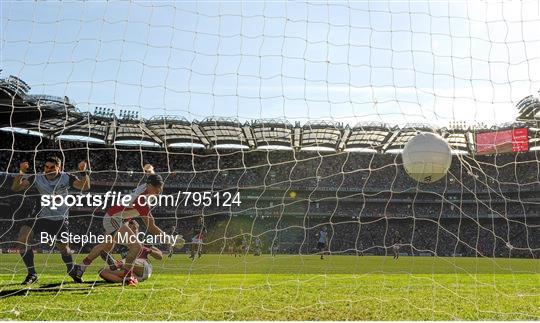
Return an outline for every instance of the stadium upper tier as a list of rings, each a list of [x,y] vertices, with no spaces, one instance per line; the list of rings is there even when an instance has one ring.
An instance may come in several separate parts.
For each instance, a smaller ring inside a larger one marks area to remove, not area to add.
[[[12,76],[0,80],[0,104],[1,108],[0,127],[15,127],[38,132],[50,138],[88,138],[108,145],[137,144],[148,144],[168,149],[177,146],[188,146],[212,149],[225,145],[230,149],[232,144],[237,148],[251,149],[279,147],[297,150],[315,148],[323,148],[337,151],[355,149],[383,152],[403,148],[407,141],[419,131],[435,132],[444,137],[456,153],[476,153],[476,134],[519,128],[528,128],[528,147],[534,149],[540,146],[540,100],[532,96],[526,97],[517,104],[518,116],[515,123],[488,128],[482,127],[467,127],[437,128],[427,124],[409,124],[399,127],[377,122],[360,123],[354,126],[328,121],[311,121],[303,125],[298,122],[294,124],[282,119],[264,119],[245,122],[230,118],[207,118],[202,121],[189,121],[181,117],[167,116],[156,116],[150,119],[142,119],[130,114],[118,116],[111,112],[94,114],[78,111],[74,102],[67,97],[57,97],[45,95],[28,95],[29,86],[18,78]]]

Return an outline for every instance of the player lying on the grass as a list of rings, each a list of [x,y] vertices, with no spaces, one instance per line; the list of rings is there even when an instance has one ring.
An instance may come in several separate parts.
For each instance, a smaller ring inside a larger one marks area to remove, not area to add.
[[[130,285],[134,285],[149,278],[150,278],[153,268],[151,264],[148,260],[148,256],[151,256],[155,259],[159,260],[163,259],[163,254],[158,248],[154,247],[149,247],[143,246],[142,252],[135,261],[132,270],[133,274],[133,278],[128,282]],[[104,269],[100,270],[99,274],[101,278],[108,282],[115,283],[123,283],[125,279],[125,274],[123,269],[113,270],[109,268]],[[125,259],[123,259],[118,266],[123,266]]]
[[[136,259],[132,269],[134,277],[132,281],[130,282],[132,285],[150,278],[152,271],[152,266],[147,257],[151,256],[155,259],[159,260],[163,259],[163,255],[159,248],[143,246],[142,252]],[[125,262],[125,258],[116,263],[116,268],[107,268],[100,270],[99,274],[105,281],[113,283],[121,283],[125,280],[124,271],[122,267]],[[129,228],[135,233],[138,233],[139,227],[138,223],[134,220],[130,220],[128,223]]]
[[[148,204],[138,196],[143,195],[147,198],[161,194],[163,186],[163,181],[160,175],[151,174],[147,177],[146,184],[136,188],[131,195],[131,206],[126,206],[118,205],[110,207],[103,218],[103,226],[105,234],[113,237],[112,242],[107,242],[96,245],[78,267],[76,271],[77,277],[82,278],[85,270],[93,261],[104,252],[109,253],[119,241],[120,236],[126,237],[127,241],[123,244],[128,247],[128,251],[125,263],[122,268],[124,269],[124,276],[128,285],[132,280],[134,282],[132,269],[135,260],[142,252],[143,246],[135,238],[135,234],[129,227],[126,222],[135,218],[141,218],[150,234],[158,235],[164,237],[167,235],[156,225]],[[183,239],[178,235],[177,242],[183,244]]]
[[[37,174],[30,176],[25,175],[29,167],[29,162],[23,162],[20,164],[19,173],[14,179],[11,188],[14,192],[20,192],[24,191],[24,194],[31,194],[30,190],[35,190],[42,195],[59,195],[66,196],[70,188],[83,191],[90,189],[90,179],[87,170],[87,164],[83,161],[79,163],[78,168],[83,175],[82,179],[79,179],[75,176],[61,171],[62,167],[61,161],[58,157],[52,156],[45,159],[43,173]],[[42,232],[47,233],[49,239],[55,239],[64,232],[69,232],[68,219],[69,207],[65,204],[54,208],[51,206],[38,207],[38,211],[36,215],[28,214],[28,218],[23,220],[23,224],[19,232],[17,240],[20,246],[20,254],[27,269],[28,273],[22,284],[33,284],[38,278],[34,264],[34,254],[29,242],[37,231],[41,237]],[[61,239],[56,239],[55,247],[60,251],[61,257],[66,266],[68,273],[76,283],[81,280],[76,276],[73,263],[72,254],[68,244],[59,242]]]
[[[114,237],[113,242],[108,244],[108,242],[99,244],[94,247],[80,265],[77,274],[81,278],[88,266],[92,263],[95,258],[104,253],[110,253],[117,241],[120,234],[130,236],[136,235],[127,224],[132,218],[141,217],[150,233],[157,234],[164,234],[163,231],[156,226],[153,217],[150,212],[150,208],[143,200],[138,198],[141,194],[147,197],[159,195],[161,193],[163,182],[160,176],[152,174],[147,177],[146,184],[138,186],[131,195],[132,205],[128,206],[115,205],[110,207],[103,218],[103,227],[106,234]],[[123,267],[125,269],[128,280],[131,275],[131,266],[136,258],[142,251],[142,245],[134,239],[125,244],[128,248],[128,254],[126,258],[126,262]]]

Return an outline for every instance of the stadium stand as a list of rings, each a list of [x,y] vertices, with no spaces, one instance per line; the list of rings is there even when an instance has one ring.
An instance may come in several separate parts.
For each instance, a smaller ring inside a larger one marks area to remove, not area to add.
[[[316,232],[325,224],[330,230],[330,252],[350,254],[387,254],[397,233],[402,237],[404,253],[450,256],[521,257],[540,258],[540,181],[539,130],[535,116],[539,108],[538,99],[527,97],[518,104],[520,115],[516,123],[488,129],[466,128],[438,129],[428,125],[414,124],[398,127],[377,123],[363,123],[353,127],[332,122],[313,122],[302,125],[280,120],[255,120],[245,124],[233,119],[208,118],[200,122],[168,117],[155,117],[147,121],[128,114],[120,118],[110,113],[80,113],[68,98],[28,95],[23,81],[13,77],[0,81],[3,130],[0,134],[1,204],[5,211],[0,219],[2,248],[9,248],[17,232],[17,213],[30,211],[34,202],[31,195],[17,195],[9,191],[12,176],[22,160],[30,161],[34,172],[41,168],[35,162],[52,153],[67,161],[65,171],[75,171],[77,161],[89,160],[94,194],[111,190],[127,192],[143,180],[143,164],[150,163],[165,178],[165,193],[174,194],[179,191],[216,191],[241,192],[242,205],[198,207],[157,207],[153,212],[163,228],[176,226],[177,232],[188,236],[199,217],[204,216],[209,233],[205,243],[207,252],[223,252],[227,241],[244,229],[251,237],[260,236],[267,250],[275,246],[281,253],[312,253],[316,246]],[[400,154],[391,151],[401,148],[417,131],[435,131],[447,139],[455,153],[450,171],[444,180],[430,184],[417,184],[403,172]],[[480,156],[474,154],[474,133],[528,127],[530,151]],[[74,206],[71,210],[71,228],[77,233],[100,231],[98,218],[103,215],[103,210]],[[13,102],[17,102],[11,117],[5,113],[12,109]],[[80,137],[91,137],[95,141],[82,141]],[[289,150],[274,150],[275,145]],[[313,147],[326,149],[308,150]]]

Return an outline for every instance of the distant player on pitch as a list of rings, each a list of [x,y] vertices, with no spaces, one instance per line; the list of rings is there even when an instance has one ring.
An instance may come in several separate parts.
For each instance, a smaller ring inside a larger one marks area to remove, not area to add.
[[[79,163],[78,168],[83,175],[82,179],[79,179],[73,175],[63,172],[61,160],[58,157],[52,156],[45,159],[43,173],[30,176],[25,176],[29,166],[29,162],[23,162],[20,164],[19,173],[14,179],[11,189],[15,192],[20,192],[24,191],[24,195],[31,189],[35,189],[39,194],[52,196],[57,195],[66,196],[70,188],[82,191],[90,189],[90,179],[87,170],[87,164],[83,161]],[[25,219],[18,235],[17,242],[21,245],[20,254],[27,269],[28,273],[22,284],[27,285],[37,282],[38,278],[34,265],[34,254],[29,242],[36,231],[40,233],[46,233],[51,238],[56,238],[64,232],[69,232],[68,219],[69,207],[65,204],[54,208],[50,206],[41,207],[35,216],[28,215],[29,217]],[[59,251],[63,262],[65,263],[68,273],[76,283],[82,282],[75,274],[75,269],[73,264],[72,253],[67,243],[56,242],[55,244]]]
[[[228,252],[231,256],[234,255],[235,255],[236,258],[235,246],[235,242],[233,238],[226,238],[226,245]]]
[[[256,236],[254,239],[254,256],[260,256],[262,252],[262,244],[261,240],[259,236]]]
[[[242,253],[244,241],[245,240],[244,235],[243,229],[241,229],[240,232],[241,233],[233,238],[234,252],[235,257],[240,256],[238,257],[242,256]]]
[[[324,259],[324,253],[326,249],[328,240],[328,235],[327,228],[325,225],[319,232],[317,235],[318,239],[317,248],[318,253],[320,253],[320,259]]]
[[[392,249],[393,251],[393,259],[396,260],[399,258],[399,254],[400,248],[402,242],[400,241],[402,240],[400,235],[397,231],[394,237]]]
[[[202,215],[198,220],[196,225],[194,228],[193,236],[190,251],[190,259],[195,260],[195,256],[196,257],[200,258],[202,255],[203,239],[207,232],[206,228],[204,224],[204,219]]]
[[[248,238],[247,234],[243,234],[242,237],[242,254],[246,256],[249,251],[249,245]]]

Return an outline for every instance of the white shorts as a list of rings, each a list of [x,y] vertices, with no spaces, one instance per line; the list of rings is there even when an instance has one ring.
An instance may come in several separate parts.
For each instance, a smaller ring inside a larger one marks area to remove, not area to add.
[[[135,261],[135,265],[142,265],[143,267],[143,272],[142,276],[139,276],[135,274],[135,276],[138,280],[139,281],[143,281],[149,278],[151,278],[150,277],[152,273],[152,266],[147,260],[141,259],[136,259]]]
[[[106,234],[111,234],[117,231],[123,224],[123,220],[121,217],[115,216],[110,216],[106,214],[103,219],[103,227],[105,231]]]
[[[192,239],[192,243],[195,244],[203,244],[203,240],[199,238],[193,237]]]

